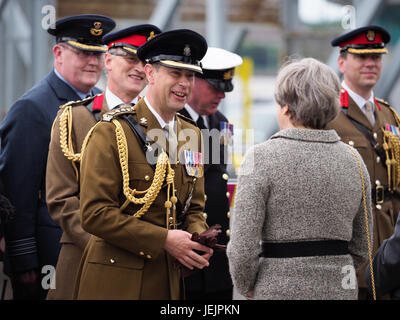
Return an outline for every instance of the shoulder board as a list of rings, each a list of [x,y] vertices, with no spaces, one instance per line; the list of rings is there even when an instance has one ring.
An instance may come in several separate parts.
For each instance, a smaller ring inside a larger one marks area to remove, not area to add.
[[[196,126],[196,122],[192,119],[185,116],[179,113],[176,113],[177,116],[183,120],[192,124]]]
[[[65,104],[60,106],[60,109],[62,109],[66,107],[71,106],[86,105],[95,99],[95,97],[100,95],[102,94],[98,94],[98,95],[88,97],[84,99],[75,101],[70,101]]]
[[[121,115],[126,114],[135,114],[135,106],[129,105],[125,105],[111,110],[103,115],[102,120],[103,121],[109,122],[113,119]]]
[[[377,102],[382,104],[388,107],[390,106],[390,103],[380,98],[375,97],[375,99]]]

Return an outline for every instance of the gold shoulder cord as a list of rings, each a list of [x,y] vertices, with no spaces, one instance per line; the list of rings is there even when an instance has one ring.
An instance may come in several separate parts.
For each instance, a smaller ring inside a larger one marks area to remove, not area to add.
[[[382,128],[383,134],[383,149],[385,150],[386,158],[386,163],[388,170],[387,169],[388,181],[388,186],[390,191],[396,190],[400,182],[400,140],[398,136],[391,132]],[[392,112],[396,121],[398,127],[400,127],[400,118],[397,113],[393,108],[389,106],[389,108]]]
[[[75,163],[80,161],[80,153],[75,154],[72,143],[72,106],[68,104],[64,109],[60,116],[60,144],[62,151],[67,158],[72,161],[73,168],[74,168],[77,179],[78,179],[79,173],[77,167]]]
[[[158,156],[156,168],[153,181],[150,187],[144,191],[132,190],[129,186],[128,153],[128,149],[126,137],[123,129],[119,121],[114,118],[112,121],[116,127],[116,137],[119,156],[123,180],[123,192],[126,198],[125,202],[120,209],[123,210],[127,207],[130,202],[143,205],[133,216],[137,218],[141,218],[145,214],[160,192],[165,176],[168,187],[167,198],[164,204],[167,212],[166,219],[166,226],[172,225],[176,225],[176,207],[177,199],[175,195],[174,176],[174,171],[171,167],[168,156],[164,151]],[[136,195],[144,195],[141,197],[136,197]],[[172,216],[171,213],[171,207],[172,209]]]
[[[375,285],[373,268],[372,259],[372,252],[370,238],[367,209],[366,197],[364,183],[364,178],[361,166],[360,160],[354,149],[350,146],[348,146],[351,151],[356,158],[357,166],[358,164],[361,180],[363,201],[364,211],[366,230],[367,240],[368,249],[369,263],[371,276],[371,280],[373,295],[373,299],[376,300],[376,296]]]

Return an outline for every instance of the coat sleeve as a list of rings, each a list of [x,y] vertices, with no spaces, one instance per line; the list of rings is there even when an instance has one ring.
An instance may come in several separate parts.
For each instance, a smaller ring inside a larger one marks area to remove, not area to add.
[[[394,234],[388,239],[384,241],[376,253],[373,262],[373,268],[376,292],[379,297],[390,293],[398,298],[400,297],[400,253],[400,216],[399,214],[395,227]],[[372,287],[370,269],[368,265],[366,273],[366,280],[371,292],[372,292]]]
[[[122,192],[122,177],[115,135],[115,124],[100,121],[94,130],[81,160],[81,190],[80,197],[82,226],[84,230],[118,247],[139,255],[141,251],[145,252],[155,258],[162,252],[167,234],[167,229],[130,215],[121,213],[119,196]]]
[[[46,174],[46,198],[49,211],[51,217],[63,230],[66,234],[68,239],[83,250],[89,239],[89,235],[82,229],[80,218],[79,182],[72,161],[67,158],[62,151],[60,143],[60,116],[63,110],[60,110],[54,124],[49,147]],[[79,152],[81,148],[74,145],[75,154]],[[79,162],[76,169],[79,170]]]
[[[234,286],[240,294],[246,296],[249,291],[253,290],[254,285],[257,277],[260,248],[259,244],[262,237],[262,230],[264,223],[266,211],[266,203],[269,192],[268,187],[265,182],[269,180],[262,171],[265,166],[255,163],[259,157],[257,157],[256,148],[252,147],[246,155],[240,168],[234,207],[231,218],[230,231],[231,229],[230,242],[228,243],[227,254],[229,261],[229,268],[232,278]]]
[[[47,125],[48,121],[35,102],[27,99],[20,99],[10,109],[0,128],[1,139],[0,174],[4,184],[6,195],[14,206],[16,211],[14,218],[7,223],[5,235],[8,255],[10,259],[11,267],[14,272],[22,272],[39,267],[37,248],[36,230],[38,221],[38,213],[41,203],[45,208],[44,199],[42,202],[42,189],[48,150],[50,127]]]
[[[363,199],[362,199],[360,203],[358,211],[353,221],[353,230],[352,237],[349,243],[349,251],[353,258],[354,266],[357,270],[368,258],[368,245],[366,229],[366,222]],[[362,168],[365,192],[365,198],[366,202],[368,223],[368,227],[371,249],[372,251],[373,223],[372,211],[371,202],[371,187],[369,174],[364,162],[359,154],[358,155]]]

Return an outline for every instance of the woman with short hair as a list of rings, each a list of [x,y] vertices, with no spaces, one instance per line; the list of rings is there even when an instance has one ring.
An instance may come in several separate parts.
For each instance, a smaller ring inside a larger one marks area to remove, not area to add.
[[[265,142],[254,146],[247,153],[240,168],[234,208],[231,221],[231,239],[228,245],[229,266],[235,288],[240,294],[257,299],[357,299],[358,288],[355,271],[368,257],[367,237],[361,177],[362,172],[369,231],[372,230],[370,183],[369,175],[364,163],[356,150],[344,144],[334,130],[325,130],[327,123],[334,119],[339,111],[340,81],[333,70],[315,59],[307,58],[286,64],[278,74],[275,91],[278,122],[281,130]]]

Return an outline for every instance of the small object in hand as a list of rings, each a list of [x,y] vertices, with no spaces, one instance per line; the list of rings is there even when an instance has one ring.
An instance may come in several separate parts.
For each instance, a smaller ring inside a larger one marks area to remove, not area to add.
[[[221,225],[217,224],[212,226],[201,234],[199,234],[196,232],[192,234],[191,240],[199,243],[219,252],[226,252],[226,245],[222,245],[218,244],[217,236],[222,232]],[[188,276],[198,269],[191,270],[181,264],[177,260],[174,266],[181,268],[181,274],[183,278]]]

